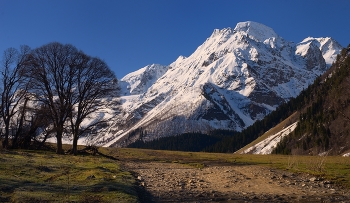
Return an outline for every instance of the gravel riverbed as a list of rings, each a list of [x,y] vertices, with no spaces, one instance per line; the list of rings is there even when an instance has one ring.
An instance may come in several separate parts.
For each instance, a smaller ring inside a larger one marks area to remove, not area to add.
[[[141,195],[140,200],[144,202],[194,202],[198,203],[203,202],[306,202],[350,202],[350,191],[341,187],[336,186],[333,182],[306,174],[293,173],[255,165],[208,165],[201,169],[177,163],[170,163],[148,162],[138,161],[123,163],[123,166],[128,170],[133,172],[138,181],[139,186],[145,193]]]

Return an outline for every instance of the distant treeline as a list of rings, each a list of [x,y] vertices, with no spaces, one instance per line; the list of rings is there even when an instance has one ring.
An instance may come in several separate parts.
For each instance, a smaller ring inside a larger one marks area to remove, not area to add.
[[[163,137],[149,142],[145,142],[141,140],[136,141],[136,142],[129,145],[128,147],[133,148],[138,148],[153,149],[162,150],[185,151],[189,151],[196,152],[203,151],[207,146],[211,146],[230,134],[235,133],[232,131],[227,131],[223,133],[214,132],[210,135],[201,133],[200,132],[186,133],[180,135],[168,137]]]

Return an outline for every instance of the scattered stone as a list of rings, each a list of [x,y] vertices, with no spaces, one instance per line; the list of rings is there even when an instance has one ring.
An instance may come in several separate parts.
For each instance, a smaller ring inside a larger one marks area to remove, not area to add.
[[[308,180],[312,182],[317,181],[317,178],[316,177],[313,177]]]
[[[87,177],[86,180],[96,179],[95,178],[95,176],[93,175],[91,175]]]
[[[207,166],[201,170],[191,168],[178,164],[154,163],[150,162],[144,163],[140,161],[135,164],[139,165],[143,164],[142,167],[135,166],[131,167],[134,172],[140,175],[135,177],[139,181],[140,187],[144,187],[152,196],[154,202],[238,202],[320,202],[326,199],[330,202],[350,202],[350,192],[339,189],[336,185],[329,185],[333,182],[323,180],[312,176],[299,173],[290,173],[287,171],[274,170],[269,173],[269,169],[263,167],[253,166],[239,166],[241,165],[213,167]],[[279,193],[284,188],[285,193]],[[336,189],[329,189],[331,186]],[[154,166],[158,166],[156,171]]]

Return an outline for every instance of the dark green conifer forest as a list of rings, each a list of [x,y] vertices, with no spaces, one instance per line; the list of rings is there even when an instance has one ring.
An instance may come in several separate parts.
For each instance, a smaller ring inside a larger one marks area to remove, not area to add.
[[[324,152],[333,155],[339,154],[349,149],[350,135],[349,137],[350,127],[350,59],[349,55],[350,51],[349,45],[348,48],[343,50],[338,56],[336,61],[327,73],[317,79],[312,86],[308,87],[308,94],[304,96],[305,103],[303,106],[300,116],[298,126],[291,135],[282,140],[275,149],[273,153],[284,154],[306,154],[315,155]]]

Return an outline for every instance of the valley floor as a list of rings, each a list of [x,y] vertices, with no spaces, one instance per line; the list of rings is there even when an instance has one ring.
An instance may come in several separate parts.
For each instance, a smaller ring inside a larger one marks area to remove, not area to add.
[[[165,163],[139,160],[122,163],[127,170],[133,171],[136,175],[140,185],[150,195],[139,198],[141,201],[148,202],[235,202],[350,202],[350,190],[335,186],[332,182],[320,179],[310,175],[289,172],[256,165],[230,164],[222,164],[207,165],[203,168],[197,168],[187,165],[176,163]]]

